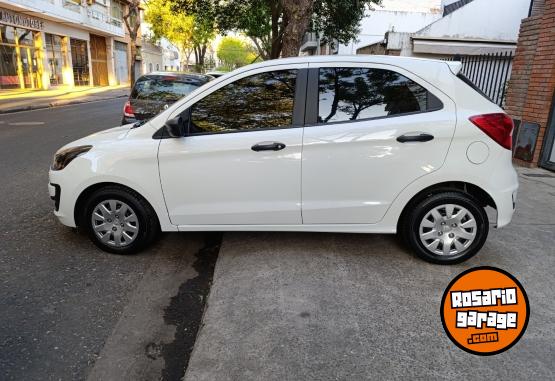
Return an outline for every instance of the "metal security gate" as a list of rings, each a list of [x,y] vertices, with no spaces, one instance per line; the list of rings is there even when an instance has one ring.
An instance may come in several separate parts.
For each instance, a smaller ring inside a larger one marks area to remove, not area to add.
[[[115,68],[116,80],[118,84],[128,83],[129,81],[128,61],[127,50],[127,44],[121,42],[115,41],[114,44]]]
[[[460,56],[458,55],[448,60],[460,61],[462,64],[462,73],[493,101],[501,107],[504,107],[507,87],[511,72],[513,60],[514,56],[512,52],[505,52],[485,55],[469,56]]]
[[[540,161],[539,163],[541,167],[548,169],[555,172],[555,93],[552,99],[551,109],[547,126],[546,127],[546,131],[542,149],[540,156]]]

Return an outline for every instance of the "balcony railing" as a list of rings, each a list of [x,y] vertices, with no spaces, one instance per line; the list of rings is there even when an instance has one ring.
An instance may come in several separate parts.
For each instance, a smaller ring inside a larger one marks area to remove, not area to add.
[[[71,0],[63,0],[63,7],[74,12],[79,13],[81,12],[81,6],[80,2],[78,2]],[[55,2],[51,1],[51,3],[55,5]]]

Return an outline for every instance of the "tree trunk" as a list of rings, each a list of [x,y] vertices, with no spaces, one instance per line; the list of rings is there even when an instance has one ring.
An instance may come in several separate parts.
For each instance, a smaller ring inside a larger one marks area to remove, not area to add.
[[[190,57],[192,53],[192,50],[190,49],[185,53],[186,61],[186,71],[189,71],[190,69],[189,63],[190,61]]]
[[[314,0],[282,0],[283,8],[283,17],[288,21],[283,32],[283,43],[281,53],[282,57],[289,57],[298,56],[303,37],[308,30],[310,18],[311,19]]]
[[[123,17],[130,39],[131,63],[129,72],[130,74],[130,84],[132,88],[135,82],[135,67],[137,51],[136,41],[138,33],[140,26],[140,12],[139,8],[140,4],[140,0],[134,0],[129,2],[128,7],[127,13]]]
[[[136,53],[136,35],[134,39],[131,35],[130,38],[130,48],[131,56],[130,73],[129,71],[130,76],[130,80],[131,88],[134,84],[136,79],[135,76]]]
[[[280,28],[280,16],[282,16],[282,12],[283,10],[279,2],[272,2],[271,5],[271,50],[269,55],[271,59],[278,59],[281,53],[282,45],[283,30],[287,23],[285,17],[283,17],[281,31]]]
[[[260,43],[256,37],[250,37],[251,40],[255,46],[258,53],[260,57],[262,57],[263,60],[267,60],[271,59],[271,55],[269,55],[266,49],[264,49],[263,45]]]
[[[205,44],[200,47],[200,51],[199,64],[202,72],[203,68],[204,70],[205,53],[206,55],[207,45]]]

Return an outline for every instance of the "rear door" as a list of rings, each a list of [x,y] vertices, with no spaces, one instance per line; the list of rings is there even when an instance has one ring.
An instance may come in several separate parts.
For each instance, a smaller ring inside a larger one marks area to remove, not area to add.
[[[456,125],[455,105],[452,100],[436,88],[408,71],[386,65],[353,63],[337,65],[311,64],[307,105],[307,120],[303,140],[302,193],[303,224],[365,224],[379,222],[402,189],[416,179],[438,170],[444,162]]]

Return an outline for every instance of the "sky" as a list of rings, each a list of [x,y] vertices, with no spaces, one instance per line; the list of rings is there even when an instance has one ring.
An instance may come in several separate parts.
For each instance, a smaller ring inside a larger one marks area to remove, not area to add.
[[[405,11],[424,12],[428,11],[432,8],[441,8],[441,0],[382,0],[382,7],[376,6],[375,5],[375,9],[381,9],[395,11]]]

